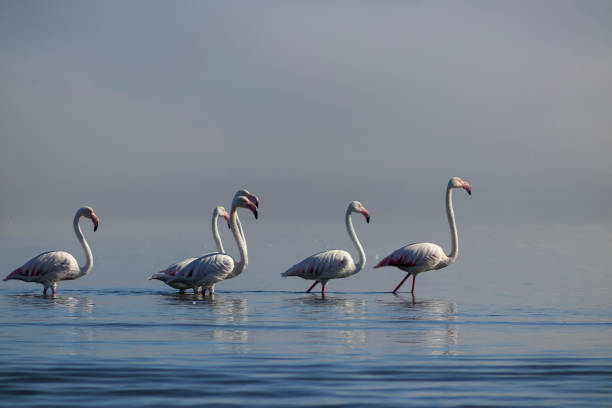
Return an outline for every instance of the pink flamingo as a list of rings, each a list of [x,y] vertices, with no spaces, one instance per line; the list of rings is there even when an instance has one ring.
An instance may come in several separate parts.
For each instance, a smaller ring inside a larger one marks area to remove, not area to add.
[[[202,287],[202,296],[206,296],[206,290],[218,282],[225,279],[229,276],[234,276],[238,275],[244,271],[248,264],[248,257],[246,245],[240,232],[237,221],[237,209],[240,207],[248,209],[252,212],[257,220],[258,214],[258,207],[245,196],[235,196],[232,203],[232,208],[230,212],[230,219],[231,229],[239,249],[240,259],[237,263],[231,256],[226,254],[216,253],[204,255],[192,261],[176,274],[174,278],[165,283],[170,285],[179,284],[185,285],[185,287]]]
[[[179,293],[184,293],[185,289],[190,288],[182,282],[175,282],[171,284],[169,282],[173,280],[175,276],[189,264],[198,258],[193,257],[172,264],[163,270],[150,276],[149,280],[157,279],[176,289],[179,289]],[[225,218],[229,227],[229,222],[230,220],[229,215],[224,207],[219,206],[214,209],[212,219],[212,226],[213,236],[218,253],[225,253],[225,251],[219,233],[217,220],[221,217]],[[199,287],[193,287],[194,294],[199,293]]]
[[[320,282],[322,286],[321,294],[325,297],[325,288],[329,279],[345,278],[353,275],[362,270],[366,262],[366,257],[362,246],[356,235],[351,219],[351,213],[360,213],[366,218],[366,222],[369,223],[370,217],[369,211],[358,201],[352,201],[347,208],[345,215],[345,221],[347,230],[350,237],[358,252],[358,260],[356,264],[349,253],[343,250],[330,250],[321,252],[313,255],[303,260],[290,268],[280,275],[284,277],[297,276],[309,280],[315,280],[314,284],[305,292],[308,293]]]
[[[92,253],[88,244],[84,237],[79,225],[79,221],[82,216],[91,219],[95,232],[98,228],[99,220],[91,207],[83,207],[78,209],[75,215],[73,223],[74,230],[78,240],[84,249],[86,257],[85,265],[79,266],[77,261],[70,253],[63,251],[51,251],[43,253],[31,259],[23,265],[12,272],[3,281],[14,279],[30,282],[40,283],[44,286],[43,293],[46,296],[49,286],[55,296],[57,282],[64,280],[73,280],[81,277],[89,273],[93,266],[93,258]]]
[[[374,268],[386,266],[394,266],[408,273],[392,293],[396,294],[399,289],[409,276],[413,275],[412,290],[411,292],[414,296],[414,287],[416,277],[419,273],[443,268],[455,262],[458,255],[458,238],[454,212],[452,204],[452,189],[464,188],[470,196],[471,190],[469,183],[464,181],[457,177],[454,177],[449,180],[446,192],[446,210],[451,232],[452,245],[450,254],[446,255],[441,247],[432,243],[414,243],[403,247],[396,250],[379,262]]]
[[[184,293],[185,289],[191,288],[191,286],[185,286],[184,281],[175,281],[174,277],[188,265],[198,258],[192,257],[172,264],[163,270],[152,275],[148,280],[156,279],[165,283],[174,288],[179,289],[179,293]],[[218,253],[225,253],[225,252],[218,229],[217,220],[221,217],[225,218],[230,227],[230,219],[229,215],[224,207],[218,205],[213,212],[212,223],[213,238],[215,242]],[[258,208],[259,198],[252,194],[245,189],[237,190],[235,197],[243,195],[250,199]],[[246,245],[246,242],[239,218],[237,216],[237,221],[238,229]],[[192,287],[194,294],[200,293],[200,287]],[[210,293],[214,294],[214,285],[209,288]],[[167,282],[173,282],[171,285]]]

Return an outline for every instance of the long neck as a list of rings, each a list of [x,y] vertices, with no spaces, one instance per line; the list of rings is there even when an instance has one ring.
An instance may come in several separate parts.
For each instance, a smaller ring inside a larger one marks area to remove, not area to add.
[[[348,208],[345,217],[345,221],[348,234],[356,248],[358,252],[358,260],[356,264],[356,269],[355,273],[359,272],[365,266],[366,258],[365,253],[361,244],[356,235],[352,222],[351,217],[351,212]]]
[[[217,251],[221,253],[225,253],[225,252],[221,239],[218,228],[218,218],[219,218],[216,212],[215,212],[212,219],[212,226],[213,236],[217,249]]]
[[[247,248],[247,244],[245,235],[243,231],[239,217],[238,213],[236,216],[237,225],[243,242],[245,247],[246,250]]]
[[[449,263],[454,263],[458,255],[458,235],[455,221],[455,217],[452,202],[452,189],[449,185],[446,192],[446,211],[451,233],[451,252],[447,255],[449,259]]]
[[[93,266],[93,258],[91,250],[87,242],[84,237],[79,225],[79,220],[82,215],[76,214],[73,223],[74,230],[77,237],[77,239],[82,246],[84,250],[86,257],[86,261],[84,265],[79,267],[80,270],[77,277],[83,276],[89,273]]]
[[[240,261],[234,264],[234,270],[229,274],[228,278],[234,277],[242,273],[246,268],[248,264],[248,257],[247,250],[246,246],[239,229],[238,223],[237,208],[233,207],[231,212],[230,217],[231,230],[238,247],[240,255]]]

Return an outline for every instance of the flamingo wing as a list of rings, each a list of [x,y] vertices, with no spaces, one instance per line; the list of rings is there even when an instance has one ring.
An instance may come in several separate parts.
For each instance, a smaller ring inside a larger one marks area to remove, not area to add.
[[[174,263],[170,265],[166,268],[152,275],[149,279],[157,279],[166,282],[174,277],[188,265],[188,264],[197,259],[198,258],[187,258],[187,259]]]
[[[355,270],[355,264],[350,254],[343,250],[328,250],[313,255],[304,259],[281,274],[282,277],[296,276],[311,280],[325,280],[335,278],[340,278],[348,276]]]
[[[27,262],[9,274],[4,280],[16,279],[20,280],[38,282],[54,282],[60,280],[71,279],[72,274],[79,271],[79,267],[75,258],[67,252],[63,251],[50,251],[38,255]]]
[[[167,282],[169,285],[175,282],[182,282],[187,283],[191,286],[200,286],[206,288],[224,279],[234,268],[234,261],[232,257],[228,255],[219,253],[211,253],[195,259],[186,265],[182,270],[177,273],[175,277]]]
[[[432,243],[415,243],[403,247],[396,250],[379,262],[374,268],[386,266],[394,266],[399,268],[408,272],[421,272],[426,270],[439,269],[447,265],[447,257],[441,247]]]

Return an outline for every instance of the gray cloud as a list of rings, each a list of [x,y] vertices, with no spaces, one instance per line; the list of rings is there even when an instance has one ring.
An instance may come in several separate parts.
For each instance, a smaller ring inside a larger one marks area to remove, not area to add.
[[[388,218],[413,208],[427,217],[440,217],[444,184],[454,174],[471,181],[476,194],[464,210],[466,219],[609,219],[607,205],[612,197],[611,136],[612,72],[612,8],[609,2],[430,3],[426,2],[179,2],[12,2],[0,5],[0,133],[3,139],[0,154],[0,218],[33,213],[59,214],[86,201],[104,209],[107,216],[187,217],[228,199],[236,188],[244,186],[262,195],[268,213],[280,218],[328,217],[352,199],[359,199]]]

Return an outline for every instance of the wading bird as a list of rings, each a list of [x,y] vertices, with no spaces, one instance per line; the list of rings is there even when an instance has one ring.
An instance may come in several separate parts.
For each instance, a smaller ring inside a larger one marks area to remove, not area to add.
[[[167,282],[168,285],[182,284],[186,287],[202,287],[202,296],[206,296],[206,290],[218,282],[225,279],[229,276],[236,276],[243,272],[248,264],[248,257],[246,245],[239,230],[237,222],[237,210],[239,207],[248,209],[253,212],[256,219],[258,215],[258,207],[245,196],[239,196],[234,198],[230,215],[230,222],[232,233],[239,249],[240,259],[237,263],[231,256],[226,254],[216,253],[204,255],[192,261],[177,273],[175,277]]]
[[[399,289],[409,276],[413,275],[412,290],[411,292],[414,296],[414,288],[416,276],[420,273],[443,268],[455,262],[458,254],[458,237],[454,212],[452,204],[452,189],[464,188],[470,196],[471,190],[469,183],[464,181],[457,177],[452,177],[448,183],[446,193],[446,210],[451,232],[451,251],[447,256],[441,247],[433,243],[414,243],[403,247],[396,250],[379,262],[374,268],[386,266],[393,266],[408,273],[393,291],[395,295]]]
[[[99,220],[91,207],[83,207],[78,209],[74,217],[73,224],[74,229],[77,239],[82,246],[86,256],[86,261],[83,266],[79,266],[77,261],[70,253],[63,251],[51,251],[43,253],[33,258],[26,263],[9,274],[3,281],[15,279],[30,282],[40,283],[44,286],[43,293],[46,296],[48,288],[52,288],[52,293],[56,295],[56,287],[58,281],[77,279],[89,273],[93,266],[93,258],[92,253],[88,244],[84,237],[79,225],[79,221],[82,216],[88,218],[92,221],[95,232],[98,228]]]
[[[290,268],[280,275],[284,277],[297,276],[309,280],[315,280],[314,284],[307,290],[307,294],[315,287],[317,283],[321,283],[322,287],[321,295],[325,297],[325,290],[328,280],[348,277],[357,273],[365,266],[366,258],[365,253],[361,244],[356,235],[351,219],[351,213],[361,213],[369,224],[370,214],[366,208],[358,201],[352,201],[347,208],[345,215],[345,221],[347,230],[350,237],[358,252],[358,260],[356,264],[349,253],[343,250],[330,250],[321,252],[313,255],[303,260]]]

